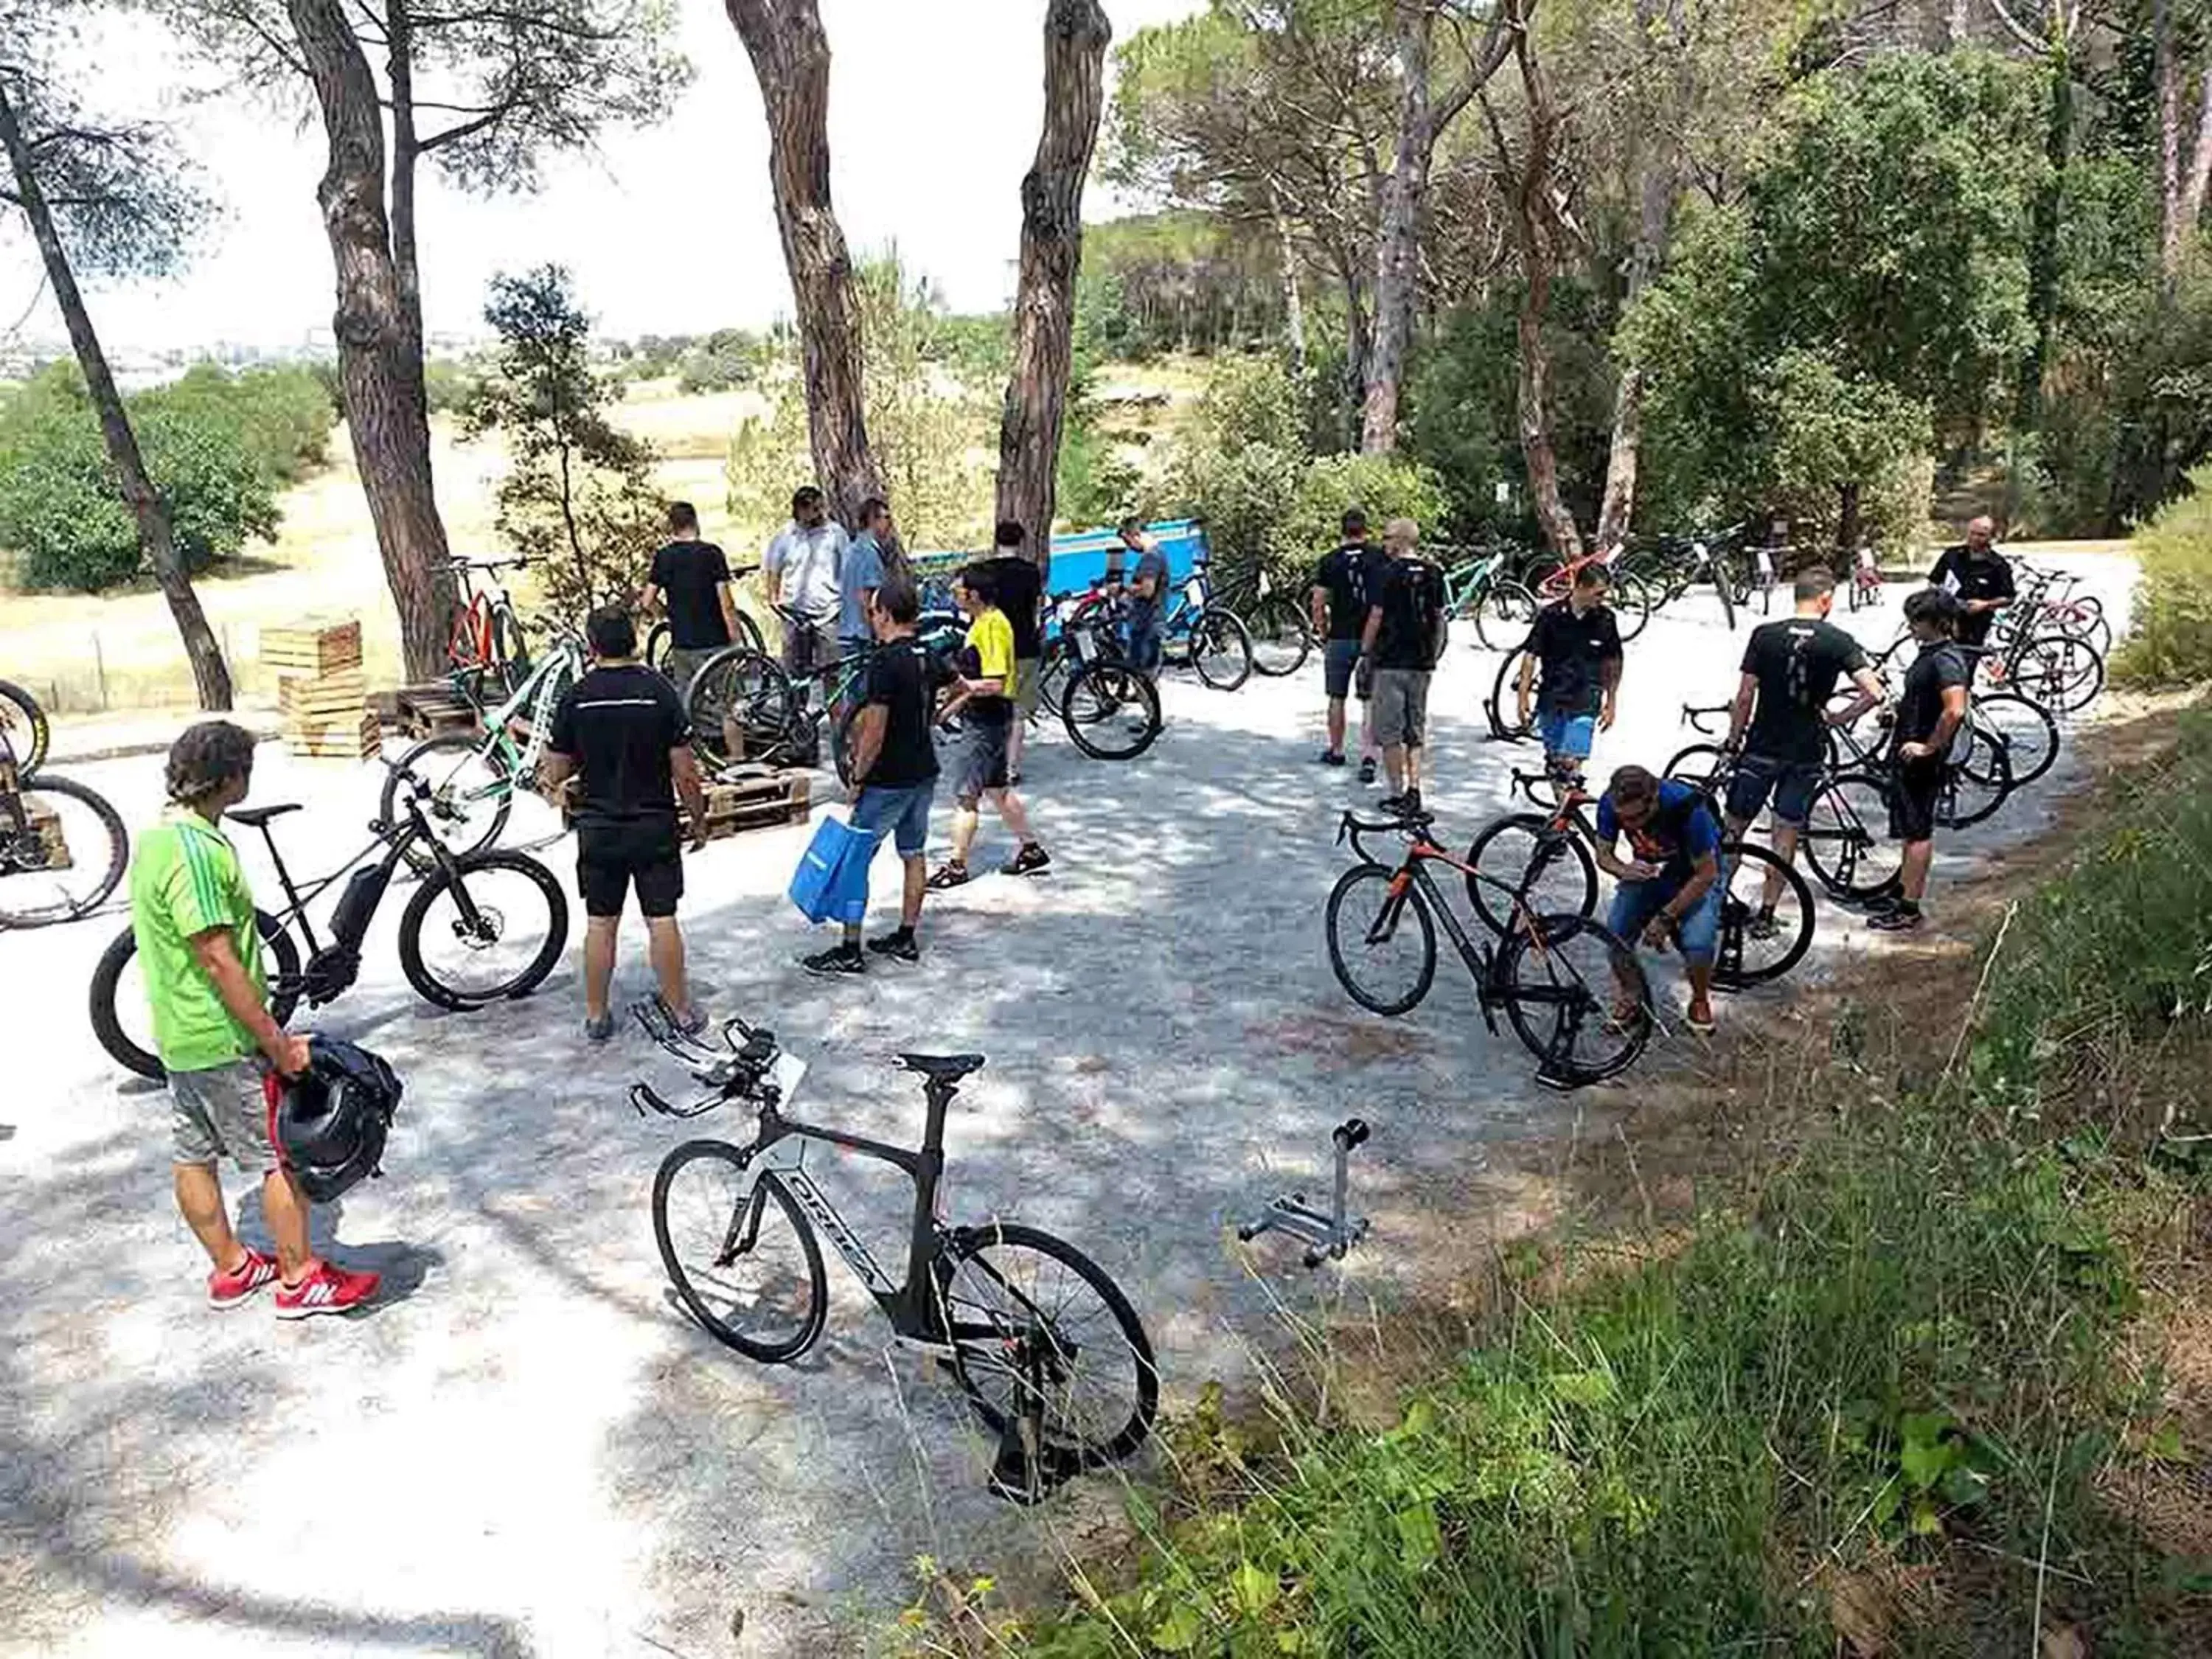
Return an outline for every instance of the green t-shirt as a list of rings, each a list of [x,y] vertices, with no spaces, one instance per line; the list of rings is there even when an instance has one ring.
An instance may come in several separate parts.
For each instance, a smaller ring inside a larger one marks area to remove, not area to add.
[[[191,949],[191,939],[215,927],[226,927],[253,984],[265,995],[266,988],[252,898],[235,850],[220,830],[190,809],[171,806],[157,825],[140,837],[130,867],[132,923],[141,970],[148,992],[159,1054],[166,1068],[177,1072],[211,1069],[255,1053],[257,1042],[230,1015]]]

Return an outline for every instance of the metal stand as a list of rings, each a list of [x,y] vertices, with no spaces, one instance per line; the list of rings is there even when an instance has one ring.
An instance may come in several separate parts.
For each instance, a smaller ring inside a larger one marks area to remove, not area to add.
[[[1258,1218],[1238,1227],[1237,1237],[1246,1243],[1267,1232],[1285,1232],[1308,1243],[1303,1264],[1310,1270],[1327,1259],[1341,1260],[1350,1247],[1365,1236],[1370,1224],[1366,1218],[1346,1216],[1349,1153],[1369,1139],[1370,1128],[1364,1121],[1355,1117],[1339,1126],[1331,1134],[1335,1153],[1333,1213],[1323,1213],[1310,1206],[1301,1191],[1277,1197]]]

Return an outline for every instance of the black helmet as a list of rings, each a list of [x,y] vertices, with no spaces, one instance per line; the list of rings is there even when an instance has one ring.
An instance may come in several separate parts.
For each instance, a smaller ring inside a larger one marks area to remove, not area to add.
[[[368,1176],[380,1174],[380,1160],[403,1088],[391,1067],[382,1058],[349,1042],[317,1036],[310,1038],[310,1066],[300,1078],[279,1080],[273,1079],[272,1141],[302,1190],[312,1201],[329,1202]]]

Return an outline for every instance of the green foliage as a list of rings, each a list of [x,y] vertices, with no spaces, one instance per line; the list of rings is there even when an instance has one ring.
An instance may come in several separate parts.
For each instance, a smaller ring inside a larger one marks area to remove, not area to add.
[[[635,590],[663,527],[663,503],[652,483],[653,450],[612,425],[606,411],[621,397],[617,378],[600,375],[591,367],[590,323],[574,296],[567,271],[549,264],[517,276],[495,276],[484,314],[501,343],[463,414],[466,438],[496,433],[510,457],[510,470],[498,489],[496,526],[514,552],[539,562],[538,586],[556,613],[571,619]]]
[[[170,506],[178,550],[188,571],[198,572],[238,553],[248,539],[273,538],[279,521],[276,493],[320,450],[331,419],[311,374],[274,370],[237,377],[197,369],[176,386],[139,394],[126,402],[150,477]],[[143,570],[137,526],[108,459],[97,418],[77,368],[72,363],[52,366],[15,391],[0,407],[0,545],[15,556],[15,580],[27,588],[99,591],[135,580]],[[321,409],[319,429],[302,404]]]
[[[1180,211],[1126,217],[1086,227],[1076,299],[1079,330],[1103,352],[1120,360],[1141,360],[1170,351],[1203,354],[1253,349],[1282,337],[1285,314],[1275,240],[1256,227],[1237,227],[1209,215]]]
[[[427,361],[424,367],[426,396],[428,408],[433,414],[460,415],[465,412],[476,392],[482,378],[482,368],[472,361],[438,358]]]
[[[2117,681],[2139,686],[2179,685],[2212,679],[2212,466],[2201,466],[2191,477],[2192,492],[2165,507],[2131,543],[2142,571],[2129,636],[2113,662]]]

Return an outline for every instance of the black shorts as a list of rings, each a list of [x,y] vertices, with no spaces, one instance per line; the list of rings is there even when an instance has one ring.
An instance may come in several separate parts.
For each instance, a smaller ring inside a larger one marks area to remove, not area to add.
[[[1940,757],[1899,763],[1891,786],[1889,804],[1891,836],[1901,842],[1921,842],[1933,839],[1938,803],[1945,779],[1945,763]]]
[[[586,916],[599,918],[620,917],[630,884],[635,882],[641,914],[648,918],[672,917],[684,885],[677,825],[672,817],[620,822],[580,823],[577,829],[579,852],[578,880]]]
[[[1009,741],[1012,727],[1011,720],[970,720],[966,725],[957,776],[956,799],[963,805],[973,807],[985,793],[1009,787]]]

